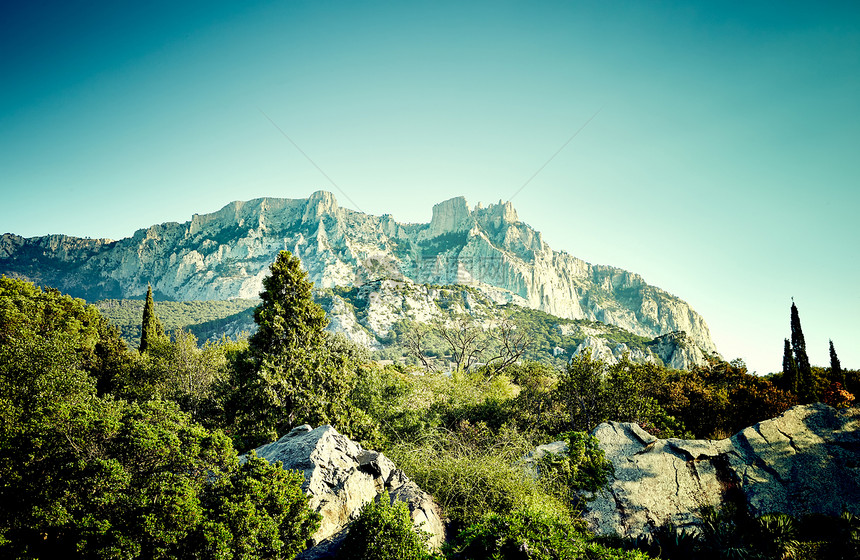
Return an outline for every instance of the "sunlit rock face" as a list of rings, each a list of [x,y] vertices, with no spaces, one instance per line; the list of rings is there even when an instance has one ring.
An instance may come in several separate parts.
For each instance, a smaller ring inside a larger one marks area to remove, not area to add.
[[[779,417],[758,423],[724,440],[657,439],[635,424],[612,422],[600,424],[592,433],[616,471],[607,486],[584,503],[583,517],[595,533],[634,538],[652,535],[657,528],[669,525],[696,532],[702,529],[702,506],[711,506],[718,511],[727,504],[742,507],[755,517],[768,513],[785,513],[797,518],[812,514],[839,515],[844,511],[860,515],[860,408],[836,409],[818,403],[791,408]],[[565,441],[539,447],[534,454],[567,450]]]
[[[428,547],[439,550],[446,537],[444,516],[438,503],[412,481],[389,459],[379,452],[363,449],[361,445],[337,432],[332,426],[326,425],[313,429],[308,424],[295,428],[277,441],[258,447],[255,451],[256,455],[274,464],[280,464],[284,469],[304,472],[302,489],[309,498],[308,507],[321,515],[320,525],[312,538],[312,547],[298,556],[302,560],[336,557],[351,522],[359,515],[361,508],[372,500],[389,499],[392,503],[399,501],[405,504],[416,528],[429,533]]]
[[[300,257],[312,280],[320,287],[359,285],[382,278],[411,281],[420,284],[466,284],[494,293],[494,299],[506,299],[565,318],[594,320],[616,325],[636,334],[652,337],[683,330],[694,345],[707,352],[715,351],[706,322],[684,301],[645,282],[638,274],[607,266],[593,265],[566,253],[552,250],[543,240],[540,233],[519,220],[510,201],[471,209],[462,196],[435,205],[430,224],[399,224],[390,215],[374,216],[340,207],[332,194],[320,190],[306,199],[265,198],[232,202],[214,214],[194,215],[189,222],[160,224],[139,230],[131,237],[117,241],[51,236],[25,239],[8,233],[0,237],[0,273],[27,278],[89,300],[140,296],[149,284],[164,297],[177,300],[202,300],[256,297],[278,251],[285,249]]]

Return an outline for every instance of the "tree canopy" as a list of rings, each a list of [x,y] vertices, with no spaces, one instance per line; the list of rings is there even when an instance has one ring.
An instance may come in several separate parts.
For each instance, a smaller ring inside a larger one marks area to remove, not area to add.
[[[123,401],[108,392],[100,396],[97,387],[101,381],[119,379],[132,357],[94,308],[54,290],[41,290],[24,281],[0,278],[0,504],[0,558],[293,558],[316,528],[317,516],[306,508],[308,498],[301,492],[302,475],[252,457],[242,463],[224,433],[205,429],[167,399]]]
[[[301,268],[299,259],[287,251],[281,251],[271,267],[271,274],[263,280],[264,291],[260,295],[262,302],[255,311],[256,333],[250,337],[248,350],[233,370],[229,385],[233,388],[227,404],[228,414],[236,423],[237,445],[244,450],[275,440],[296,425],[307,423],[314,425],[334,424],[349,435],[352,415],[347,413],[347,397],[354,383],[354,364],[347,354],[335,350],[325,329],[327,322],[325,311],[312,299],[312,282]]]

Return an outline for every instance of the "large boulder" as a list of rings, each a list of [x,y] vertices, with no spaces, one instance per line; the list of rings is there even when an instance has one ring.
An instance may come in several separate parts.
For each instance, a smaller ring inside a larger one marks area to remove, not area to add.
[[[584,515],[592,530],[599,534],[617,534],[624,537],[648,536],[655,528],[669,523],[695,532],[702,522],[698,514],[703,506],[719,507],[730,502],[745,508],[754,516],[776,512],[797,516],[812,514],[840,515],[844,510],[860,515],[860,408],[837,410],[823,404],[795,406],[779,417],[759,423],[723,440],[656,439],[635,424],[610,422],[599,425],[593,432],[606,456],[615,467],[615,478],[586,504]]]
[[[322,515],[321,525],[313,537],[314,546],[300,556],[304,559],[325,558],[333,555],[346,533],[347,526],[358,514],[363,505],[379,497],[384,492],[388,492],[390,499],[404,502],[408,506],[414,525],[431,534],[429,544],[436,549],[445,541],[445,527],[441,509],[432,497],[417,486],[383,454],[362,448],[359,444],[340,434],[331,426],[326,425],[313,429],[306,425],[296,428],[275,442],[260,447],[255,450],[257,455],[271,462],[281,461],[284,469],[304,471],[305,480],[303,490],[310,496],[309,507]]]

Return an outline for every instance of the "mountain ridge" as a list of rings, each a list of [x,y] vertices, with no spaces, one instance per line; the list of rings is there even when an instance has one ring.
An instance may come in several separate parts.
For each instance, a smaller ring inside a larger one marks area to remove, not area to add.
[[[716,351],[704,319],[681,299],[647,283],[639,274],[606,265],[592,265],[565,252],[552,250],[538,231],[520,221],[510,201],[470,209],[464,197],[456,197],[434,205],[430,223],[399,223],[390,215],[375,216],[341,207],[331,193],[319,190],[306,199],[265,198],[231,202],[213,214],[194,214],[188,223],[168,222],[137,230],[133,236],[119,240],[87,239],[57,235],[27,238],[5,233],[0,239],[0,272],[54,287],[87,300],[132,297],[145,292],[147,284],[171,299],[192,301],[256,297],[276,253],[285,248],[299,257],[314,283],[321,287],[359,285],[381,278],[403,279],[422,284],[469,284],[484,291],[499,303],[514,303],[571,319],[588,319],[616,325],[643,336],[656,336],[683,330],[697,346],[708,352]]]

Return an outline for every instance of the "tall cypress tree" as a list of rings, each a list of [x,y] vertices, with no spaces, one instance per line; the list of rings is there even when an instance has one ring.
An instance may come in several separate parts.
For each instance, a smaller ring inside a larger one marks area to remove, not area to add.
[[[797,365],[792,353],[790,341],[786,338],[784,342],[783,373],[783,377],[785,389],[796,395],[798,394],[798,376]]]
[[[139,348],[140,353],[144,353],[156,339],[165,337],[164,330],[155,312],[151,286],[149,284],[143,311],[141,338]]]
[[[831,380],[835,382],[841,382],[844,386],[844,375],[842,371],[840,362],[837,356],[832,340],[829,340],[829,348],[831,367]]]
[[[806,346],[796,305],[792,301],[791,312],[791,325],[792,347],[797,368],[798,376],[798,396],[802,402],[812,402],[815,398],[811,368],[806,350]]]

